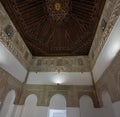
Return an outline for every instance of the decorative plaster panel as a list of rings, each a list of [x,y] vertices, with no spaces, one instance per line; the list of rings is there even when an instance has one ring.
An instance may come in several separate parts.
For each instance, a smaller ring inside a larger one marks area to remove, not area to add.
[[[54,71],[59,72],[86,72],[90,71],[89,62],[89,58],[86,56],[72,56],[74,57],[70,56],[71,57],[66,56],[68,57],[34,57],[32,60],[32,64],[30,70],[31,71],[50,72],[56,72]]]
[[[64,85],[55,85],[57,86],[53,85],[24,85],[23,91],[21,97],[20,102],[19,104],[23,105],[27,96],[31,95],[29,94],[33,94],[37,95],[38,101],[37,105],[40,106],[49,106],[49,102],[52,96],[56,94],[61,94],[65,96],[67,104],[67,107],[79,107],[79,100],[81,96],[86,95],[90,96],[93,100],[94,105],[95,107],[99,107],[99,105],[98,100],[97,100],[95,91],[93,86],[78,86],[68,85],[70,86]]]
[[[100,53],[108,38],[108,37],[110,34],[113,28],[113,27],[120,15],[120,0],[107,0],[102,14],[101,19],[99,23],[98,28],[96,32],[96,33],[91,49],[89,55],[91,63],[91,67],[93,67]],[[107,25],[104,31],[102,30],[101,23],[102,19],[106,19],[105,20],[107,23]]]
[[[9,17],[1,4],[0,2],[0,42],[2,42],[5,47],[19,60],[24,67],[28,67],[29,65],[30,60],[31,62],[32,56],[27,47],[23,41],[20,35],[12,23]],[[13,35],[14,36],[10,37],[5,33],[5,29],[9,24],[13,29]],[[28,56],[26,58],[26,54],[27,52]]]

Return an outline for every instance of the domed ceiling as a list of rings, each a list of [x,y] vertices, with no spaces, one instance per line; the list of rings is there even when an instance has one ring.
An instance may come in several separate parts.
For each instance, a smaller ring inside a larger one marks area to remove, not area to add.
[[[102,10],[104,6],[105,0],[1,0],[2,3],[8,13],[8,14],[21,35],[24,41],[30,50],[33,56],[65,56],[88,55],[91,46],[95,33],[100,17]]]

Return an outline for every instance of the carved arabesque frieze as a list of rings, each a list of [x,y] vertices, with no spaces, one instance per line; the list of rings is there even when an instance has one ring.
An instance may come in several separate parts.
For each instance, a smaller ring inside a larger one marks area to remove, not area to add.
[[[91,67],[93,67],[99,55],[107,40],[116,22],[120,15],[120,0],[107,0],[100,20],[96,33],[91,49],[89,55],[91,63]],[[104,31],[102,31],[101,22],[103,18],[104,18],[107,23],[107,25]]]
[[[0,42],[13,54],[21,63],[24,67],[28,67],[29,65],[28,61],[26,61],[23,57],[23,53],[21,52],[20,51],[14,44],[10,39],[9,40],[7,36],[1,28],[0,27]]]
[[[56,71],[61,72],[86,72],[90,71],[89,60],[90,59],[86,56],[76,56],[72,57],[72,56],[70,57],[34,57],[32,60],[32,64],[30,70],[31,71],[37,71],[54,72]]]
[[[0,42],[14,55],[21,63],[24,67],[28,67],[29,65],[30,60],[31,62],[32,56],[30,52],[25,44],[22,39],[20,35],[14,26],[6,12],[3,7],[1,3],[0,4]],[[5,29],[9,24],[13,30],[13,32],[12,37],[10,37],[6,34]],[[27,58],[25,58],[25,55],[27,52],[28,54]]]
[[[81,86],[65,85],[32,85],[29,84],[25,85],[24,86],[23,90],[19,104],[22,105],[24,104],[27,97],[28,96],[32,94],[35,94],[36,95],[38,99],[37,106],[49,106],[49,103],[52,96],[56,94],[62,94],[66,99],[67,107],[79,107],[80,105],[79,106],[79,101],[81,96],[86,95],[90,96],[93,100],[94,105],[95,107],[99,107],[99,105],[98,100],[97,100],[95,91],[93,87],[94,86]]]
[[[100,98],[99,99],[102,104],[101,98],[102,92],[105,90],[107,90],[111,97],[112,102],[114,102],[120,100],[120,51],[112,62],[110,66],[109,66],[103,74],[101,78],[97,81],[96,85],[96,89]]]

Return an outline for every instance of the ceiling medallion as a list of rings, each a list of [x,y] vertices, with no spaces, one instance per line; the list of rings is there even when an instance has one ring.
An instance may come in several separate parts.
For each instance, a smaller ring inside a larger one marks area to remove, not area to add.
[[[55,5],[55,10],[59,11],[61,8],[61,3],[56,2]]]
[[[68,13],[70,9],[70,8],[69,4],[70,6],[69,0],[46,0],[46,2],[47,10],[49,14],[53,19],[53,20],[57,21],[62,20],[65,18]]]

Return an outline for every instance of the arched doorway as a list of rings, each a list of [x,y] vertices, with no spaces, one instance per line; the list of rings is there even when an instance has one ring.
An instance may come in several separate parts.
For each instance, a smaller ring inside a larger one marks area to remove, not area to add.
[[[79,104],[80,102],[80,117],[93,117],[94,116],[93,109],[94,107],[93,102],[90,96],[84,95],[80,98]]]
[[[0,113],[0,117],[12,117],[12,114],[14,106],[13,104],[14,104],[15,97],[16,95],[14,90],[11,90],[11,92],[10,90],[6,96],[1,109]]]
[[[32,94],[28,96],[25,101],[25,104],[24,104],[22,112],[21,117],[35,117],[35,113],[36,115],[35,111],[37,103],[37,96],[33,94]]]
[[[49,108],[48,117],[67,117],[66,112],[66,100],[64,96],[60,94],[57,94],[53,96],[52,97],[50,101]]]

